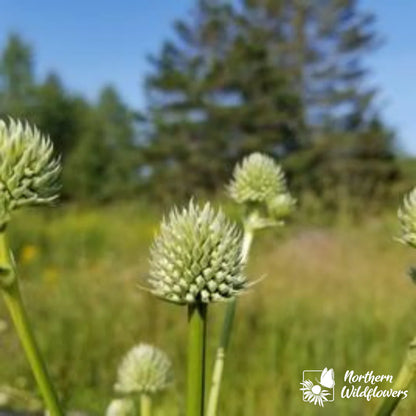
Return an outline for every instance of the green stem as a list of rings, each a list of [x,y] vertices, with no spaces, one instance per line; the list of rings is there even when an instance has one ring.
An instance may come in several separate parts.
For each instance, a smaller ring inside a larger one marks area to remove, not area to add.
[[[187,416],[204,416],[205,375],[206,332],[206,327],[207,305],[202,303],[197,303],[189,305],[188,314],[189,331],[188,340],[188,360],[187,377],[188,383],[187,390]]]
[[[237,302],[235,297],[227,305],[226,311],[223,323],[219,345],[217,349],[210,389],[207,411],[207,416],[216,416],[217,411],[221,384],[223,373],[225,359],[229,344],[234,320]],[[246,226],[244,232],[242,247],[242,256],[243,262],[247,262],[253,238],[253,231]]]
[[[0,289],[14,324],[34,376],[44,400],[50,416],[64,416],[59,404],[58,399],[35,339],[23,304],[18,281],[14,269],[6,239],[5,232],[1,230],[0,235]]]
[[[141,411],[140,412],[140,416],[151,416],[152,414],[152,400],[149,394],[141,394],[140,401],[140,407]]]
[[[247,262],[249,253],[250,251],[254,235],[254,232],[246,227],[245,227],[244,231],[242,247],[242,260],[245,264]]]
[[[396,379],[396,381],[392,389],[396,391],[400,390],[404,391],[408,389],[408,387],[415,377],[416,373],[416,338],[414,338],[409,345],[406,356],[399,373]],[[397,397],[386,397],[377,412],[375,416],[388,416],[392,414],[398,405],[400,401],[403,397],[403,393]]]

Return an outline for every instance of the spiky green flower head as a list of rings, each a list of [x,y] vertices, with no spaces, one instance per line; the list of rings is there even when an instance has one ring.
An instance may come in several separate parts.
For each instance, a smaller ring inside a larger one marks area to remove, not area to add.
[[[232,181],[228,188],[231,196],[237,203],[254,202],[264,202],[271,199],[277,195],[286,192],[286,182],[282,168],[270,157],[264,154],[258,153],[253,153],[247,157],[239,164],[235,167]]]
[[[274,221],[278,221],[290,215],[296,203],[288,191],[285,176],[281,166],[276,163],[271,157],[260,153],[253,153],[247,157],[239,164],[235,167],[232,180],[228,188],[229,195],[238,203],[253,207],[257,210],[263,211],[260,216],[263,222],[258,227],[270,225],[270,220]]]
[[[236,225],[228,220],[221,210],[214,210],[208,202],[202,208],[191,201],[187,207],[181,210],[173,209],[166,220],[162,222],[159,234],[156,237],[151,250],[150,277],[151,292],[162,299],[181,304],[206,303],[227,300],[235,296],[246,288],[247,282],[243,272],[243,262],[241,253],[242,241],[242,234]]]
[[[137,413],[133,399],[127,398],[122,398],[120,399],[116,399],[112,400],[106,411],[106,416],[135,416]]]
[[[131,349],[126,355],[119,366],[117,382],[114,389],[119,393],[128,395],[133,394],[147,394],[152,395],[163,391],[170,386],[173,380],[172,366],[170,360],[164,352],[153,346],[142,343]]]
[[[400,221],[401,225],[401,235],[399,241],[412,247],[416,248],[416,188],[415,188],[404,197],[402,205],[398,211],[398,217]]]
[[[40,133],[38,129],[11,118],[7,124],[0,119],[0,228],[3,228],[9,222],[11,213],[16,209],[23,206],[46,204],[55,200],[58,196],[58,190],[57,181],[60,170],[60,161],[53,158],[53,147],[51,141]]]

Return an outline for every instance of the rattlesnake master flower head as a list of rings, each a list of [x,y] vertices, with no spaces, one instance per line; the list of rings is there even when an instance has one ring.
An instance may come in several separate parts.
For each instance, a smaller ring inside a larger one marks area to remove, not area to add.
[[[124,358],[121,363],[118,370],[118,378],[114,389],[121,394],[154,394],[162,391],[169,387],[173,380],[172,368],[170,360],[164,352],[150,345],[144,344],[140,344],[130,350]]]
[[[10,119],[7,124],[0,119],[0,228],[7,224],[13,211],[22,206],[50,203],[57,198],[57,181],[60,170],[59,160],[53,158],[53,147],[51,141],[40,133],[35,127]]]
[[[285,177],[282,168],[269,156],[259,153],[254,153],[243,159],[241,164],[237,165],[234,171],[232,180],[228,188],[229,195],[239,204],[243,204],[248,207],[250,212],[245,221],[245,225],[254,230],[283,224],[283,220],[291,214],[297,201],[290,194],[287,189]]]
[[[259,153],[253,153],[247,157],[239,164],[234,168],[233,179],[228,187],[229,194],[237,203],[264,202],[278,195],[286,192],[286,182],[282,168],[269,156]]]
[[[398,216],[401,224],[401,228],[402,232],[399,241],[412,247],[416,248],[416,187],[410,193],[405,196],[403,202],[402,206],[398,209]]]
[[[149,281],[152,293],[168,301],[181,304],[190,304],[200,302],[206,303],[228,299],[233,297],[246,287],[246,280],[243,274],[243,265],[241,253],[242,241],[242,234],[235,224],[231,223],[220,210],[216,211],[207,203],[204,207],[199,207],[191,201],[188,207],[181,210],[173,209],[167,219],[162,222],[161,229],[154,242],[151,251],[150,277]]]

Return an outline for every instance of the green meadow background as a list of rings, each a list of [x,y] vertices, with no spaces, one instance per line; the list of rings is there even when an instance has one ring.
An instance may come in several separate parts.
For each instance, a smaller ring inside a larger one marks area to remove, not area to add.
[[[330,226],[308,224],[301,216],[282,230],[257,234],[248,268],[250,280],[264,278],[239,300],[236,323],[226,367],[220,414],[231,416],[274,415],[369,415],[381,401],[360,399],[339,399],[345,370],[363,373],[371,369],[377,374],[396,374],[409,341],[416,333],[416,291],[405,271],[415,258],[412,250],[394,241],[399,226],[392,212],[378,217],[357,222],[343,218]],[[22,282],[24,297],[42,349],[48,359],[51,372],[67,408],[102,416],[111,398],[118,363],[125,352],[137,342],[151,342],[164,349],[173,360],[176,381],[174,387],[158,400],[156,415],[181,415],[184,411],[184,381],[186,362],[186,309],[157,300],[139,287],[145,284],[149,246],[164,210],[136,204],[125,204],[97,209],[73,207],[22,212],[12,224],[10,237]],[[0,308],[0,391],[14,397],[17,407],[38,409],[35,386],[2,302]],[[299,389],[303,370],[334,367],[336,378],[336,400],[322,408],[303,403]],[[210,369],[225,305],[215,304],[209,310],[209,365]],[[408,415],[416,412],[416,389],[411,388],[408,398],[402,402],[396,415]],[[231,216],[237,216],[232,206],[227,209]]]

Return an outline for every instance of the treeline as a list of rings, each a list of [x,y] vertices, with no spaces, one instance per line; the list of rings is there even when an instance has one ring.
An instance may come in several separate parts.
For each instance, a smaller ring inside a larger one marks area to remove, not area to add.
[[[0,58],[0,116],[5,117],[10,116],[25,119],[35,124],[53,140],[57,153],[61,155],[64,164],[63,177],[63,194],[65,198],[85,200],[104,200],[132,196],[135,188],[140,155],[135,141],[134,114],[121,100],[116,90],[111,85],[103,88],[96,104],[88,102],[85,98],[71,94],[67,91],[58,75],[52,73],[39,83],[35,78],[33,68],[33,50],[19,36],[12,34]]]
[[[150,60],[151,68],[145,84],[147,107],[139,113],[125,105],[113,87],[104,87],[96,104],[67,92],[57,74],[51,74],[40,82],[33,75],[33,50],[16,35],[11,35],[0,57],[0,115],[28,118],[50,135],[64,161],[64,194],[66,198],[85,200],[109,200],[145,195],[155,199],[184,198],[195,192],[214,192],[223,186],[236,161],[252,151],[262,151],[274,156],[284,164],[295,192],[318,198],[328,208],[336,208],[341,198],[360,204],[363,200],[376,202],[387,198],[400,175],[393,152],[394,136],[378,114],[376,90],[369,80],[364,57],[380,45],[373,14],[361,11],[356,0],[241,0],[238,4],[217,0],[201,0],[187,19],[175,21],[173,35]]]

